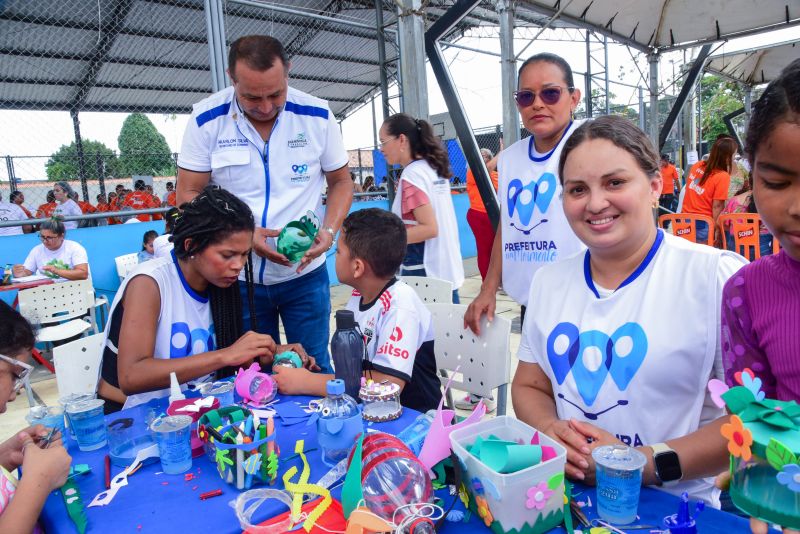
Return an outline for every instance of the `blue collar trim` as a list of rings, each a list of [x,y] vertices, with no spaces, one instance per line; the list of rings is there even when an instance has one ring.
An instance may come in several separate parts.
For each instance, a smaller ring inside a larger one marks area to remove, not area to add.
[[[630,284],[638,278],[652,261],[663,242],[664,236],[662,229],[658,229],[656,237],[647,254],[640,265],[622,282],[618,288],[614,290],[615,292]],[[601,298],[593,282],[590,263],[590,251],[587,249],[584,259],[584,275],[587,286],[598,299]]]
[[[533,134],[529,139],[529,147],[528,151],[529,159],[535,162],[540,162],[547,161],[555,151],[558,147],[566,135],[570,130],[573,124],[572,119],[563,133],[561,137],[554,147],[546,154],[541,157],[536,157],[535,154],[534,138]]]
[[[208,292],[199,293],[192,289],[186,280],[179,264],[176,256],[174,251],[175,250],[171,251],[171,256],[174,263],[180,280],[183,287],[187,294],[197,301],[204,304],[208,302]]]

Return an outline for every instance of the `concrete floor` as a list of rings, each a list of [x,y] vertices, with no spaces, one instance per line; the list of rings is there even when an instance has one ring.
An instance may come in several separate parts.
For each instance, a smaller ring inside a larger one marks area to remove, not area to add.
[[[29,408],[24,389],[17,399],[7,405],[7,412],[0,416],[0,443],[18,431],[28,425],[25,420]],[[510,342],[511,360],[511,374],[512,378],[516,368],[516,353],[520,342],[519,307],[512,299],[503,293],[498,294],[496,314],[512,321],[512,330]],[[464,261],[464,267],[467,278],[459,292],[461,303],[468,304],[476,297],[480,289],[481,281],[475,258],[471,258]],[[37,395],[48,405],[57,404],[58,396],[55,378],[43,369],[35,372],[33,388]],[[335,330],[333,312],[344,307],[352,291],[348,286],[340,285],[331,288],[332,311],[331,319],[331,333]],[[509,390],[508,407],[508,413],[513,414]],[[458,399],[460,394],[456,392],[454,397]]]

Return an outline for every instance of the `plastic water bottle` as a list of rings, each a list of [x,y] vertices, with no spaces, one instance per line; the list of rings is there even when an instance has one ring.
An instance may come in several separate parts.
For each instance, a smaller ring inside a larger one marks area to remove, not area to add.
[[[339,310],[335,312],[336,329],[331,340],[331,349],[335,370],[336,378],[344,381],[346,394],[357,400],[362,373],[362,363],[365,350],[364,337],[359,328],[352,311],[348,310]]]
[[[345,384],[341,379],[328,380],[326,387],[327,395],[320,406],[320,416],[317,422],[319,441],[322,448],[322,456],[323,462],[332,467],[347,456],[358,435],[364,429],[359,408],[355,400],[345,392]],[[332,420],[339,420],[342,424],[330,425]]]
[[[428,412],[420,414],[411,425],[405,428],[397,437],[406,444],[415,455],[419,455],[424,441],[427,436],[436,411],[430,409]]]

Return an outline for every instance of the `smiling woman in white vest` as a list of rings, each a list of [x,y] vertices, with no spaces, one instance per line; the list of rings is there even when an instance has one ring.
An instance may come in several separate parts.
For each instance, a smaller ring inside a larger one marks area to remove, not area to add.
[[[595,466],[590,452],[598,446],[622,443],[636,448],[648,458],[642,481],[679,496],[684,491],[719,508],[718,494],[711,477],[727,466],[726,440],[719,434],[724,411],[715,406],[706,387],[711,378],[722,378],[720,328],[722,288],[727,280],[747,262],[737,254],[690,242],[657,229],[652,216],[662,188],[657,152],[642,131],[623,117],[607,116],[583,124],[566,142],[558,166],[563,188],[563,209],[569,225],[588,250],[537,271],[531,283],[529,301],[548,304],[528,308],[518,355],[520,362],[512,384],[512,400],[516,416],[564,444],[568,452],[567,476],[593,484]],[[682,317],[680,336],[666,321],[666,317]]]
[[[379,134],[382,153],[388,165],[400,164],[403,168],[398,184],[392,210],[406,224],[408,239],[406,254],[401,270],[401,276],[425,276],[450,281],[453,286],[453,302],[458,303],[458,290],[465,281],[459,241],[458,229],[450,189],[451,172],[447,153],[428,122],[403,113],[390,116],[382,125]]]

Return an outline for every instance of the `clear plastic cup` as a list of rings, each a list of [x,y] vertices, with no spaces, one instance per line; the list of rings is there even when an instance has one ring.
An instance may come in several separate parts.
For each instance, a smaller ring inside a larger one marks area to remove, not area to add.
[[[192,418],[188,416],[179,415],[158,418],[151,424],[150,429],[154,433],[159,452],[163,472],[167,474],[180,474],[192,469],[192,452],[190,443]]]
[[[68,404],[81,401],[91,400],[96,398],[96,393],[73,393],[60,398],[58,403],[66,410]],[[65,411],[65,422],[69,435],[72,440],[76,439],[70,423],[68,414]]]
[[[64,408],[60,406],[46,406],[40,405],[38,406],[33,406],[26,418],[27,422],[31,425],[35,425],[40,424],[49,429],[56,428],[61,434],[64,447],[67,448],[66,432],[64,414]]]
[[[120,467],[128,467],[134,460],[136,455],[140,450],[153,445],[154,439],[148,428],[143,426],[140,422],[135,422],[133,418],[118,418],[108,424],[107,429],[109,452],[111,463]]]
[[[104,416],[103,408],[105,401],[101,399],[93,399],[89,400],[70,403],[66,409],[76,440],[81,451],[92,451],[101,448],[107,444],[107,434]]]
[[[610,445],[596,448],[592,453],[596,466],[597,506],[598,515],[603,519],[613,524],[629,524],[636,520],[642,480],[642,473],[646,460],[645,455],[630,447],[619,445]]]

